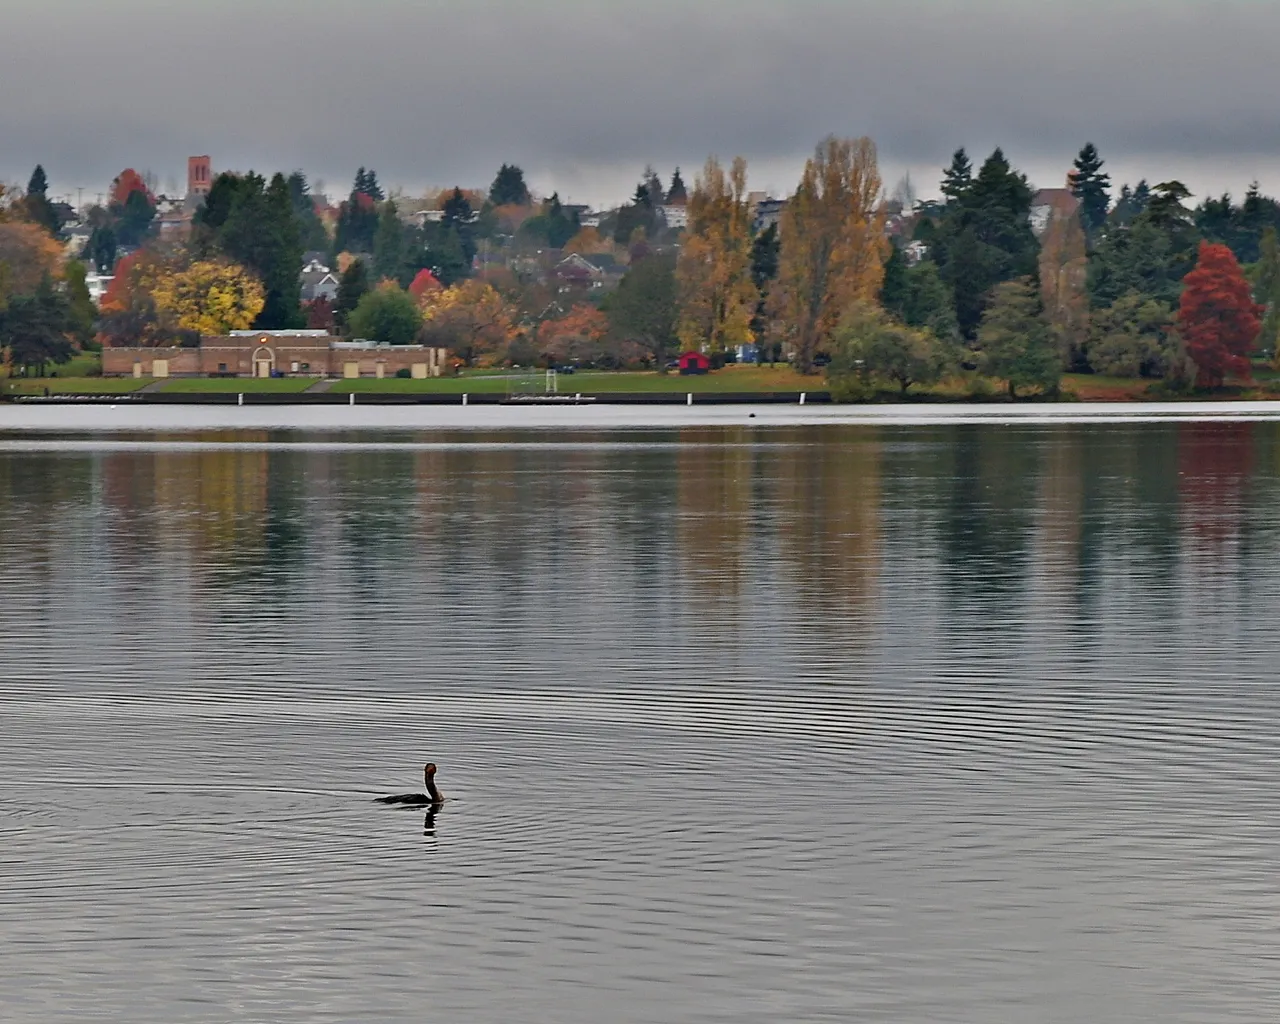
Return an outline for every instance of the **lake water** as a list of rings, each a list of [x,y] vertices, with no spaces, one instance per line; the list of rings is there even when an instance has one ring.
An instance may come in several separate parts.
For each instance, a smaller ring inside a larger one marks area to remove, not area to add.
[[[746,1022],[1259,1022],[1280,1006],[1280,709],[1280,424],[1187,422],[1149,425],[726,426],[649,431],[296,434],[277,432],[4,439],[0,472],[0,1014],[5,1022],[365,1021]],[[449,801],[436,816],[373,804],[374,795],[415,790],[429,758]]]

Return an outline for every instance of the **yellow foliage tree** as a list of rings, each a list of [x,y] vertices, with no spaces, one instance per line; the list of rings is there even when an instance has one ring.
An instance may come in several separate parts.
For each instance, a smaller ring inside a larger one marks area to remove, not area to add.
[[[875,303],[883,278],[883,266],[887,243],[883,235],[884,212],[879,202],[881,183],[875,145],[870,139],[842,140],[829,136],[808,161],[798,189],[785,208],[781,222],[781,248],[778,277],[773,287],[771,307],[798,368],[807,373],[819,348],[828,344],[844,312],[857,302]]]
[[[758,294],[751,277],[751,246],[750,217],[746,189],[746,162],[742,157],[736,158],[728,175],[714,156],[708,160],[689,200],[689,229],[677,267],[680,311],[677,330],[681,343],[687,348],[720,352],[740,344],[750,343],[754,338],[751,325]]]
[[[515,336],[515,309],[497,290],[487,283],[473,279],[423,296],[419,302],[426,321],[421,335],[428,344],[447,348],[469,365],[478,360],[484,361],[499,355]]]
[[[613,253],[616,247],[612,240],[604,238],[595,227],[583,227],[565,245],[562,251],[566,254],[575,253],[587,255]]]
[[[178,328],[197,331],[204,335],[225,335],[232,331],[248,329],[265,304],[265,293],[260,282],[244,268],[234,264],[199,260],[182,271],[161,271],[150,288],[158,313],[171,315]]]

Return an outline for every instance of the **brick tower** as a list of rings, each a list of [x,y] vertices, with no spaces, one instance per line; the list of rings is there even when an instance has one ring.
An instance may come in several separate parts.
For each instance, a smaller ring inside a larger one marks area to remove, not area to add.
[[[188,196],[207,195],[211,188],[211,158],[207,156],[193,156],[188,159]]]

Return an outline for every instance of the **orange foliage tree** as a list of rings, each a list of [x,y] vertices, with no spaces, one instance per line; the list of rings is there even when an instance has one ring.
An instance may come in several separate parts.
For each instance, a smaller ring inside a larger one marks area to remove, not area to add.
[[[47,231],[34,224],[13,220],[0,222],[0,267],[4,268],[5,290],[11,294],[25,294],[34,292],[46,274],[53,277],[58,275],[62,266],[63,248]]]
[[[487,283],[472,279],[419,300],[426,320],[421,336],[427,343],[447,348],[469,365],[478,360],[489,361],[503,351],[515,335],[515,310],[497,290]]]
[[[586,362],[594,363],[601,361],[606,356],[604,342],[609,330],[609,323],[605,314],[596,307],[585,304],[575,305],[563,318],[543,322],[537,331],[538,351],[557,363]]]
[[[130,194],[135,191],[142,192],[150,201],[152,198],[143,178],[133,168],[127,168],[113,181],[111,195],[111,203],[115,205],[124,206]]]
[[[1230,248],[1224,245],[1201,242],[1197,266],[1185,279],[1178,320],[1180,331],[1188,354],[1197,367],[1199,387],[1220,387],[1228,373],[1247,380],[1252,377],[1248,355],[1261,330],[1261,317],[1266,309],[1253,301],[1251,288]]]

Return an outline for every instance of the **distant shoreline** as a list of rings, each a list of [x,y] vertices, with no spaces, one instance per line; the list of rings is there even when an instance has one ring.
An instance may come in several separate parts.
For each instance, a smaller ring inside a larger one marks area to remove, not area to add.
[[[770,428],[812,426],[940,426],[970,424],[1017,425],[1280,421],[1280,401],[1139,403],[912,404],[859,405],[698,403],[692,406],[676,404],[472,404],[306,404],[153,404],[130,401],[50,402],[0,403],[0,432],[3,447],[20,448],[33,435],[74,436],[131,433],[184,434],[205,431],[277,431],[327,435],[350,432],[473,432],[663,430],[703,427]],[[206,438],[183,439],[205,444]]]

